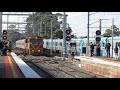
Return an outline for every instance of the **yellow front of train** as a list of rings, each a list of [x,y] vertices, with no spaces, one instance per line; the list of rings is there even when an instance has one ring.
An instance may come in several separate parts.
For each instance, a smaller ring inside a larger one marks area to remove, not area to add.
[[[39,37],[33,37],[29,39],[30,41],[30,48],[29,51],[30,49],[30,54],[33,55],[43,55],[43,39]]]

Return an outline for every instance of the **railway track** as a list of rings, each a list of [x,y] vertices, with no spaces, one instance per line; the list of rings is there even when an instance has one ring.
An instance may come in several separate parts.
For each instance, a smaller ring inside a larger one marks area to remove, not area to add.
[[[71,68],[71,64],[70,66],[66,66],[69,64],[64,65],[66,64],[62,64],[65,63],[69,63],[65,61],[62,61],[58,60],[58,61],[51,58],[52,59],[45,59],[47,60],[43,59],[39,59],[35,58],[37,59],[29,59],[27,60],[31,61],[39,67],[43,68],[44,70],[48,72],[52,75],[57,78],[57,77],[60,78],[58,77],[62,78],[60,77],[64,78],[62,77],[67,78],[95,78],[95,75],[91,75],[82,70],[78,70],[72,67]],[[64,74],[60,76],[61,75],[57,75],[60,74]],[[56,74],[53,74],[53,72],[56,73]],[[26,60],[28,59],[23,59]],[[62,63],[60,62],[64,62]]]
[[[30,61],[25,61],[25,63],[29,66],[39,75],[43,78],[56,78],[54,76],[43,70],[43,68],[37,66],[37,65]]]
[[[96,76],[85,71],[79,68],[77,69],[71,62],[67,61],[65,61],[53,58],[54,57],[39,56],[28,56],[28,54],[25,58],[21,53],[17,54],[26,62],[28,62],[28,61],[32,63],[43,70],[50,74],[52,76],[56,78],[96,78]]]

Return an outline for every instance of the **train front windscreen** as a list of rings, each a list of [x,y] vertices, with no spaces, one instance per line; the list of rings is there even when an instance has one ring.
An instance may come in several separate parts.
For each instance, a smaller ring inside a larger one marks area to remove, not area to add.
[[[43,43],[43,39],[30,39],[30,41],[35,47],[39,47],[37,46],[41,43]]]

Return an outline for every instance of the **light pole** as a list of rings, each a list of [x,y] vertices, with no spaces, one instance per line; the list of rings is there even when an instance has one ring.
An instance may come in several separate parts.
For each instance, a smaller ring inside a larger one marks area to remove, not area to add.
[[[114,18],[112,18],[112,59],[113,57],[113,36],[114,24]]]
[[[90,12],[88,12],[88,22],[87,26],[88,30],[87,33],[88,31],[87,38],[87,54],[89,54],[89,25],[90,19],[90,15],[96,14],[97,12],[90,14]]]
[[[90,14],[90,12],[88,12],[88,22],[87,27],[88,31],[86,32],[88,32],[87,37],[87,54],[89,54],[89,30],[90,26],[89,28],[90,23],[89,25],[90,21],[90,15],[94,15],[95,14],[99,12],[97,12]]]
[[[65,53],[66,55],[66,21],[67,23],[66,14],[64,11],[63,16],[63,60],[65,60],[65,55],[66,57]]]
[[[88,27],[88,31],[87,40],[87,54],[89,54],[89,20],[90,12],[88,12],[88,25],[87,23]]]
[[[50,54],[52,57],[52,53],[53,41],[52,37],[53,33],[52,26],[53,28],[52,24],[53,26],[53,21],[51,19],[51,50]]]
[[[39,32],[40,37],[41,36],[42,30],[42,21],[40,21],[40,32],[38,29]]]
[[[32,18],[33,30],[33,37],[34,35],[34,11],[32,14]]]
[[[2,12],[0,12],[0,31],[2,34]]]

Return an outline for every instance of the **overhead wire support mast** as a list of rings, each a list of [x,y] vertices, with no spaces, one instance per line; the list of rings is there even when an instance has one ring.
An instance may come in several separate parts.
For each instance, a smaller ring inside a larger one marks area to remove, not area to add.
[[[0,33],[2,33],[2,12],[0,12]],[[0,35],[0,37],[1,37],[1,36]]]
[[[66,17],[66,13],[64,11],[63,16],[64,16],[63,19],[63,60],[65,60],[66,52],[66,24],[67,20]]]
[[[97,12],[90,14],[90,12],[88,12],[88,22],[87,27],[88,31],[86,32],[88,32],[87,37],[87,54],[89,54],[89,27],[90,23],[89,25],[90,21],[90,15],[96,14]]]
[[[113,36],[114,32],[113,34],[114,26],[114,18],[112,18],[112,59],[113,57]]]
[[[53,36],[53,29],[52,31],[53,25],[53,21],[51,19],[51,50],[50,54],[52,57],[52,53],[53,49],[52,51],[53,47],[53,41],[52,36],[53,38],[52,34]]]
[[[87,54],[89,54],[89,47],[88,49],[89,45],[89,22],[90,18],[89,20],[90,14],[90,12],[88,12],[88,30],[87,43]]]

